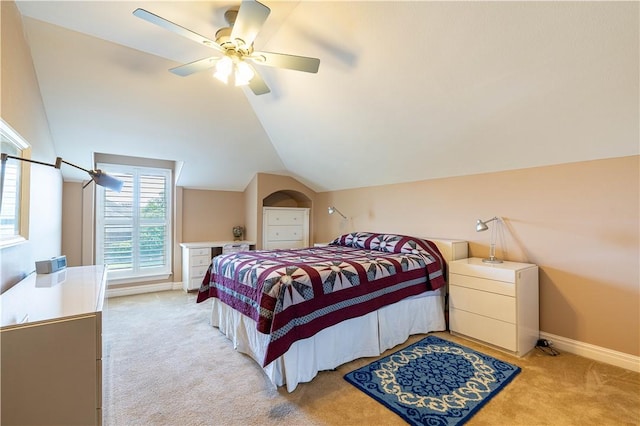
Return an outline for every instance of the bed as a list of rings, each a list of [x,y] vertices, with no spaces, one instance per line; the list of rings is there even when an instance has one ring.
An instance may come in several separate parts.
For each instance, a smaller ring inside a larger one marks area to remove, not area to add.
[[[237,350],[248,355],[259,363],[270,380],[277,386],[286,386],[291,393],[299,383],[311,381],[320,371],[332,369],[356,358],[376,356],[388,349],[407,340],[410,335],[445,330],[444,295],[446,291],[446,261],[467,257],[467,244],[463,241],[417,238],[403,235],[355,232],[340,236],[326,246],[297,249],[252,251],[216,256],[209,267],[197,297],[198,303],[212,298],[211,323],[229,338]]]

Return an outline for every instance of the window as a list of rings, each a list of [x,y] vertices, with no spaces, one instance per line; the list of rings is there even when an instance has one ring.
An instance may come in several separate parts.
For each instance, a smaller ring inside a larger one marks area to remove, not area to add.
[[[171,170],[165,169],[109,164],[98,164],[98,168],[123,181],[124,185],[121,192],[117,193],[98,186],[96,196],[96,261],[107,265],[110,279],[157,278],[171,273]]]
[[[29,163],[11,158],[6,158],[0,165],[0,247],[14,244],[24,241],[28,236],[29,176]],[[0,118],[0,152],[12,156],[28,159],[30,155],[30,146],[23,138],[4,121]]]

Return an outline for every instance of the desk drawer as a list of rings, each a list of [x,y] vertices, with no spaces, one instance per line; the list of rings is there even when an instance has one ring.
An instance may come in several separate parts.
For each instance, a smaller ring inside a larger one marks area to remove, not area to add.
[[[190,272],[191,272],[190,276],[193,278],[200,278],[204,277],[209,266],[209,264],[205,265],[200,265],[191,267]]]
[[[187,290],[195,290],[199,289],[202,284],[203,280],[203,277],[199,277],[195,278],[191,278]]]
[[[204,248],[197,248],[189,249],[189,255],[192,256],[199,256],[203,255],[207,256],[211,256],[211,248],[206,247]]]
[[[190,259],[190,265],[191,267],[200,266],[207,266],[211,263],[211,259],[210,255],[200,255],[196,256],[191,256]]]

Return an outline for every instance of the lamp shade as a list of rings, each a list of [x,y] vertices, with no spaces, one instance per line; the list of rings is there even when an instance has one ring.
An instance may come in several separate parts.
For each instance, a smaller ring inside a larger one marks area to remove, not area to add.
[[[107,174],[98,169],[94,171],[89,171],[90,176],[91,176],[93,181],[98,185],[102,186],[115,192],[121,192],[124,182]]]
[[[486,231],[488,228],[487,224],[481,220],[479,219],[478,218],[476,225],[476,231],[479,232]]]
[[[492,229],[490,247],[490,253],[489,258],[482,259],[484,263],[491,263],[495,264],[503,262],[495,256],[496,239],[496,226],[500,223],[501,219],[496,216],[490,219],[485,221],[478,219],[476,225],[476,231],[480,232],[488,230],[488,223],[495,221],[496,223]]]

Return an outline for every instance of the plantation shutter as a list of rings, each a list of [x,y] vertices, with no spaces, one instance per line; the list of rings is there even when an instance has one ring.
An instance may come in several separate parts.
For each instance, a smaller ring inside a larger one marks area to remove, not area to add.
[[[171,174],[169,170],[127,166],[99,165],[102,170],[123,181],[123,187],[120,193],[102,189],[98,192],[96,230],[96,261],[107,265],[110,278],[138,278],[170,273],[170,190]]]
[[[0,167],[4,167],[4,184],[3,189],[2,204],[0,212],[0,240],[7,240],[19,234],[19,228],[20,184],[20,167],[17,163],[4,162]]]

